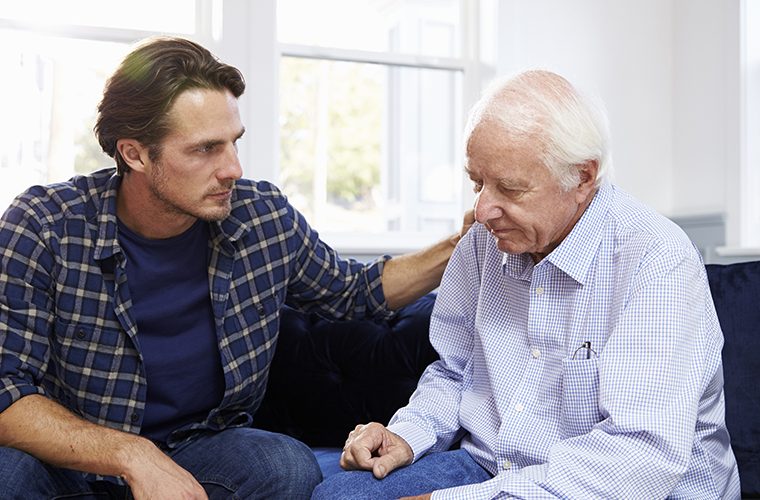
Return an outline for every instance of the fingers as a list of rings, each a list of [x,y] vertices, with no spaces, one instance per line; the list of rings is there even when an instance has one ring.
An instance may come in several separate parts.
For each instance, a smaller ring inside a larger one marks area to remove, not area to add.
[[[450,241],[455,247],[458,242],[468,231],[475,221],[475,214],[474,209],[468,209],[464,214],[462,222],[462,226],[457,234],[451,237]]]
[[[411,448],[402,438],[386,429],[387,438],[380,450],[379,456],[374,461],[372,470],[375,477],[381,479],[385,477],[396,468],[410,464],[413,459],[413,452]]]
[[[355,469],[370,470],[374,464],[373,455],[382,446],[384,428],[381,424],[375,423],[371,423],[366,425],[357,425],[355,429],[349,433],[340,462],[341,467],[348,470]]]
[[[409,445],[402,438],[388,430],[379,423],[371,423],[366,425],[360,425],[350,432],[340,461],[341,467],[347,470],[355,469],[372,470],[374,477],[383,478],[393,470],[401,466],[411,463],[413,457],[413,453]]]

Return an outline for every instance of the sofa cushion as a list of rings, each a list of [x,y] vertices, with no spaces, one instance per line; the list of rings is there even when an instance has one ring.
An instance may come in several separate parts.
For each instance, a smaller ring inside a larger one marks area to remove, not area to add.
[[[255,419],[255,425],[261,428],[290,435],[313,447],[342,447],[348,434],[357,424],[375,421],[386,423],[397,409],[406,404],[424,368],[438,357],[428,339],[429,322],[435,298],[435,294],[429,294],[398,311],[390,320],[332,322],[313,314],[305,314],[289,308],[283,310],[276,354],[271,365],[267,392]]]
[[[706,265],[707,273],[715,305],[725,340],[723,351],[724,385],[726,408],[726,420],[733,448],[739,467],[743,498],[760,496],[760,261],[725,265]]]

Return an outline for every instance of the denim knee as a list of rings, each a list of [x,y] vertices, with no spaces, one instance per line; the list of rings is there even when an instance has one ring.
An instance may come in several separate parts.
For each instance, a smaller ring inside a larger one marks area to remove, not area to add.
[[[22,451],[7,447],[0,447],[0,499],[10,499],[46,498],[81,488],[86,489],[86,483],[81,475],[73,471],[55,468]]]
[[[313,489],[322,479],[321,471],[313,453],[306,445],[288,436],[250,428],[229,429],[200,438],[171,455],[179,465],[187,469],[208,491],[219,490],[219,496],[235,496],[239,498],[286,498],[290,499],[309,498]]]
[[[267,478],[268,488],[260,484],[257,489],[270,489],[276,498],[309,499],[313,490],[322,480],[321,470],[311,449],[303,443],[289,436],[272,433],[268,433],[262,444],[267,448],[268,459],[264,461],[258,461],[258,465],[263,467],[258,473]],[[268,497],[268,493],[261,496]]]
[[[45,465],[34,457],[17,449],[5,447],[0,447],[0,498],[6,499],[17,498],[25,498],[24,492],[28,490],[29,486],[39,481],[48,475]]]

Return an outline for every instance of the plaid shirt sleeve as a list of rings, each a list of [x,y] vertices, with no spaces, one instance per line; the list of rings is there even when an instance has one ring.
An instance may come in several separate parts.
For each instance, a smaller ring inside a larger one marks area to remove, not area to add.
[[[40,236],[43,230],[30,204],[20,198],[10,207],[0,221],[0,322],[0,412],[22,397],[31,394],[45,394],[40,383],[48,362],[49,355],[47,338],[52,330],[53,320],[53,303],[50,292],[54,285],[51,279],[53,260],[49,251],[45,246]]]
[[[387,308],[381,280],[384,264],[390,257],[385,255],[370,263],[362,263],[352,259],[342,259],[335,250],[321,240],[318,233],[307,222],[303,215],[286,202],[286,198],[275,187],[270,185],[271,189],[279,195],[285,203],[283,207],[285,218],[292,226],[284,230],[284,234],[289,236],[293,258],[290,269],[290,277],[288,285],[288,304],[309,312],[317,312],[334,319],[348,319],[368,317],[386,317],[393,314]]]

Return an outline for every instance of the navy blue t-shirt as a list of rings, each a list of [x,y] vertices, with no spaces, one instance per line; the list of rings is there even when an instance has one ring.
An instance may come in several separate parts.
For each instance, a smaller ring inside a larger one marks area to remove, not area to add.
[[[127,258],[126,271],[133,306],[132,313],[137,325],[137,336],[144,362],[147,379],[147,400],[141,434],[155,441],[164,442],[172,431],[190,423],[203,421],[210,410],[218,406],[224,393],[224,380],[209,292],[207,254],[209,235],[208,223],[199,220],[187,231],[175,237],[157,240],[145,239],[119,223],[119,242]]]

